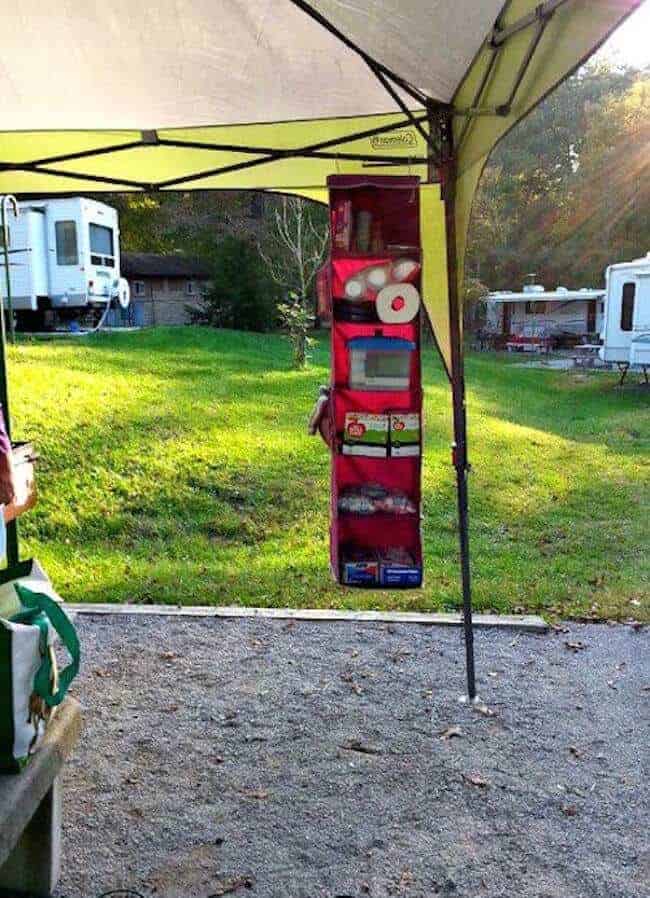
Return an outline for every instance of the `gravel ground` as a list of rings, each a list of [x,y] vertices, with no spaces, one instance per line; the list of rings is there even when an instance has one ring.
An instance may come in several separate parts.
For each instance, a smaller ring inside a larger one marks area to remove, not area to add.
[[[475,713],[458,702],[464,683],[463,651],[459,631],[402,625],[241,620],[79,617],[85,652],[84,673],[76,690],[87,710],[87,736],[66,773],[64,872],[56,898],[88,898],[121,886],[161,898],[211,898],[227,894],[260,898],[362,898],[452,896],[456,898],[641,898],[650,894],[648,772],[649,632],[626,626],[571,625],[571,632],[534,637],[505,631],[477,633],[476,647],[482,694],[492,714]]]

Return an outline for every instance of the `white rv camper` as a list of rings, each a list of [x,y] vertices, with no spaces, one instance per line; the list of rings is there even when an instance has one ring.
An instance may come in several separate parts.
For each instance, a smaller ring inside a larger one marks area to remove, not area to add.
[[[602,346],[599,352],[602,361],[617,363],[619,366],[650,367],[650,253],[644,257],[630,262],[613,264],[606,269],[606,294],[604,324],[601,332]]]
[[[21,201],[17,218],[9,217],[7,221],[11,294],[18,327],[27,330],[39,330],[44,327],[47,312],[64,319],[78,317],[88,309],[104,310],[112,300],[118,300],[122,306],[128,305],[128,283],[120,277],[119,232],[117,211],[108,205],[82,197]],[[4,262],[0,252],[0,291],[7,307]]]
[[[570,341],[596,335],[601,329],[604,319],[604,290],[582,288],[574,291],[560,286],[553,290],[547,290],[540,284],[526,284],[521,292],[499,291],[489,293],[487,297],[487,326],[489,331],[502,334],[504,338],[521,341],[522,348],[535,346],[541,340],[560,341],[564,338]]]

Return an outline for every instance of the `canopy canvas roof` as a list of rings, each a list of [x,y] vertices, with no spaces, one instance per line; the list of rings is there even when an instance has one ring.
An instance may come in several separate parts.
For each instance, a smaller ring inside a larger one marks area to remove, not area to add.
[[[360,163],[349,155],[395,159],[413,167],[427,155],[421,127],[405,119],[403,104],[426,119],[428,107],[453,110],[461,175],[485,157],[498,138],[550,89],[587,57],[641,0],[453,0],[315,0],[310,4],[297,0],[164,0],[134,4],[128,0],[83,7],[68,0],[53,7],[29,0],[4,10],[0,75],[3,97],[0,190],[35,193],[146,186],[208,188],[323,188],[327,173]],[[255,161],[280,151],[293,153],[261,164],[218,172],[222,168]],[[348,140],[352,134],[407,125],[406,130]],[[305,148],[324,141],[331,144],[316,157]]]
[[[452,388],[464,604],[470,696],[474,690],[467,526],[467,462],[459,286],[472,199],[487,157],[499,139],[593,52],[642,0],[238,0],[113,0],[109,3],[43,2],[24,0],[4,8],[1,56],[0,192],[29,196],[125,190],[261,189],[296,193],[324,202],[329,174],[412,174],[420,177],[423,260],[423,299]],[[10,559],[17,556],[9,534]]]

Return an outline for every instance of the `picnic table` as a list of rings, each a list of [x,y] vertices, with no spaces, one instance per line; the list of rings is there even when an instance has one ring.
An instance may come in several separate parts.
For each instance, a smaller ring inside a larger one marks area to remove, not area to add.
[[[506,343],[506,350],[509,352],[537,352],[549,354],[552,342],[550,338],[545,336],[511,336]]]
[[[578,344],[573,349],[574,354],[573,358],[574,366],[584,368],[593,368],[598,360],[598,351],[602,348],[601,344]]]
[[[0,775],[0,893],[16,898],[21,895],[43,898],[52,894],[59,878],[61,847],[61,817],[62,795],[61,773],[63,766],[79,739],[82,731],[82,718],[80,706],[74,699],[68,698],[62,704],[49,726],[42,745],[25,770],[19,774]]]

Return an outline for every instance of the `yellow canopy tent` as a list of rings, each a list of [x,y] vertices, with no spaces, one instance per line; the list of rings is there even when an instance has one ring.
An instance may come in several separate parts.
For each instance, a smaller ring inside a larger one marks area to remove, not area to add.
[[[333,173],[414,174],[421,178],[422,241],[425,251],[423,298],[452,387],[469,692],[474,697],[469,558],[467,535],[467,458],[459,294],[467,229],[473,196],[486,159],[497,141],[553,88],[584,62],[642,0],[310,0],[142,0],[80,6],[67,0],[54,7],[24,0],[3,12],[2,117],[0,124],[0,192],[31,196],[100,191],[239,189],[278,190],[325,202],[326,177]]]

